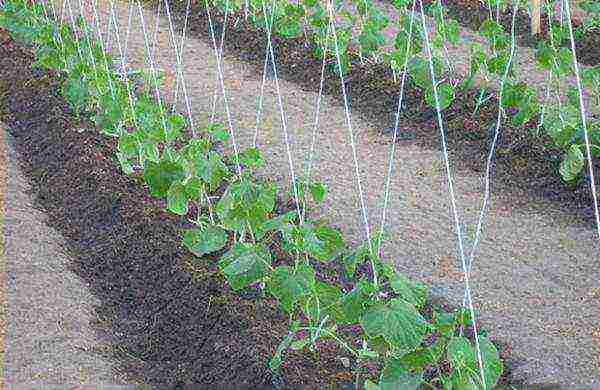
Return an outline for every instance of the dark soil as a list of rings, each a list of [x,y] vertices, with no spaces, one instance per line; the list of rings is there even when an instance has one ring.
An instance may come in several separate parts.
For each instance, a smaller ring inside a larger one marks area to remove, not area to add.
[[[447,10],[449,17],[459,22],[459,24],[472,30],[479,31],[480,27],[489,17],[489,11],[487,6],[476,0],[443,0],[442,3]],[[539,41],[548,38],[548,18],[546,14],[542,12],[541,19],[541,34],[535,35],[531,35],[530,20],[529,15],[523,10],[519,10],[516,18],[516,35],[518,46],[536,47]],[[581,39],[576,40],[576,52],[578,61],[583,64],[594,66],[600,64],[600,31],[595,30],[591,31],[587,31]],[[512,9],[500,13],[500,22],[507,32],[511,32],[512,16]],[[574,30],[581,24],[573,20],[573,28]],[[432,0],[428,0],[423,3],[432,3]],[[568,42],[564,45],[570,47]]]
[[[581,180],[575,184],[565,184],[558,173],[561,151],[551,146],[551,140],[546,136],[535,137],[530,130],[537,128],[537,118],[522,128],[515,128],[506,123],[502,125],[492,164],[492,181],[495,192],[502,193],[501,202],[513,208],[524,207],[543,201],[552,203],[557,210],[562,210],[568,220],[577,220],[589,226],[595,226],[594,212],[587,167]],[[466,93],[459,93],[453,105],[443,112],[448,148],[454,169],[484,174],[495,126],[497,114],[497,99],[491,99],[472,116],[479,91],[472,90]],[[381,129],[384,136],[391,137],[398,99],[399,85],[393,81],[391,71],[384,65],[361,65],[356,56],[351,59],[352,66],[345,83],[351,109]],[[321,63],[313,54],[313,45],[305,45],[304,39],[283,39],[274,36],[273,43],[278,72],[282,79],[296,83],[305,91],[318,92]],[[426,106],[421,91],[410,85],[406,90],[400,119],[405,123],[409,121],[416,132],[412,134],[399,134],[399,142],[412,142],[424,148],[439,149],[441,144],[435,111]],[[255,29],[241,17],[234,26],[232,17],[226,30],[227,38],[224,45],[224,55],[235,57],[255,66],[257,74],[262,74],[266,37],[263,32]],[[190,34],[212,45],[206,12],[203,7],[197,6],[190,14]],[[324,93],[334,97],[343,105],[339,78],[330,66],[325,74]],[[213,15],[213,21],[216,32],[222,31],[223,18]],[[184,11],[179,4],[174,4],[175,13],[181,18]],[[600,169],[600,158],[594,158],[593,162],[595,173]]]
[[[58,95],[58,76],[30,69],[33,55],[11,41],[0,30],[0,119],[6,126],[20,157],[20,163],[31,182],[35,204],[46,213],[48,223],[65,237],[66,249],[73,258],[72,271],[81,277],[101,303],[96,308],[98,337],[112,341],[112,348],[108,355],[119,364],[119,371],[130,373],[131,380],[141,381],[158,389],[206,389],[341,388],[351,375],[337,358],[339,354],[335,348],[324,346],[317,355],[290,353],[280,377],[274,377],[267,368],[268,361],[287,332],[287,322],[274,301],[233,295],[210,262],[197,262],[181,245],[179,232],[185,223],[163,210],[134,179],[121,174],[114,158],[116,145],[95,131],[79,130],[92,128],[89,123],[75,119],[65,101]]]

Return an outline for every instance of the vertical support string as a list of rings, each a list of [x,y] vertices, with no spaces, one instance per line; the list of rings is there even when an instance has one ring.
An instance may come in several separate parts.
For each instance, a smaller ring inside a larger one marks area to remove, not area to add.
[[[436,106],[437,120],[440,131],[443,149],[443,154],[452,206],[456,232],[458,239],[459,253],[464,275],[465,285],[465,290],[467,291],[468,303],[473,324],[475,336],[475,340],[477,355],[482,383],[484,388],[486,388],[483,364],[477,331],[476,323],[472,301],[469,278],[469,274],[467,270],[460,224],[454,191],[453,182],[450,169],[448,153],[440,106],[439,98],[430,43],[427,26],[425,20],[425,14],[423,8],[422,0],[419,0],[421,15],[422,25],[425,39],[430,72]]]
[[[348,105],[348,101],[341,63],[341,60],[335,24],[335,18],[333,12],[333,6],[330,0],[328,0],[327,4],[330,22],[332,27],[337,63],[345,110],[347,126],[349,133],[350,140],[358,189],[361,207],[361,211],[365,228],[371,262],[374,284],[377,289],[378,283],[378,275],[374,260],[375,255],[371,238],[371,233],[368,218],[368,213],[365,202],[361,181],[355,142],[354,137],[349,109]]]

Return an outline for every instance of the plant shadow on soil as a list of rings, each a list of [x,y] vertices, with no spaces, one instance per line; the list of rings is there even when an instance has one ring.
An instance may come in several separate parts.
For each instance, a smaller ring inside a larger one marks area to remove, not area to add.
[[[30,182],[34,205],[45,212],[48,223],[65,238],[66,250],[73,258],[70,269],[82,279],[101,303],[95,307],[97,322],[92,324],[97,334],[110,348],[91,352],[106,356],[117,363],[116,371],[128,374],[128,380],[160,389],[250,389],[341,388],[352,376],[338,359],[339,351],[327,345],[318,354],[290,353],[280,375],[272,375],[267,367],[268,361],[287,332],[287,321],[274,301],[231,293],[211,261],[196,262],[181,244],[179,233],[186,223],[165,211],[158,202],[152,199],[136,180],[123,174],[114,159],[116,144],[89,127],[89,123],[75,119],[67,104],[59,95],[60,85],[57,76],[30,69],[33,55],[15,44],[0,29],[0,119],[6,126],[12,144],[19,154],[19,163]]]
[[[563,182],[558,172],[562,152],[551,146],[551,139],[547,136],[533,136],[533,130],[538,126],[536,118],[520,129],[505,123],[501,127],[491,166],[491,181],[496,205],[516,209],[535,209],[545,213],[550,209],[557,213],[556,219],[568,224],[596,228],[588,167],[579,183],[569,184]],[[484,175],[496,123],[498,101],[493,97],[473,116],[479,91],[459,92],[457,88],[457,96],[452,106],[442,112],[450,161],[453,171],[469,175]],[[363,118],[379,128],[382,146],[391,143],[399,92],[399,84],[394,82],[392,72],[385,64],[361,65],[356,56],[351,56],[352,67],[345,80],[352,113]],[[274,36],[272,39],[278,74],[282,79],[297,84],[304,90],[318,93],[322,62],[313,55],[313,44],[305,45],[304,38],[284,39]],[[428,150],[441,150],[441,145],[436,112],[423,104],[424,97],[409,81],[405,90],[400,120],[415,130],[415,134],[399,134],[397,142],[407,145],[411,143]],[[234,57],[255,67],[257,78],[261,78],[267,37],[243,19],[243,15],[236,21],[230,17],[224,42],[224,56]],[[190,14],[188,35],[193,36],[212,46],[207,17],[204,7],[196,6]],[[343,105],[339,76],[327,66],[323,91]],[[185,11],[183,3],[171,3],[176,23],[181,30]],[[216,34],[223,30],[223,18],[219,15],[212,15]],[[600,158],[593,158],[594,172],[600,172]],[[145,4],[156,4],[151,0]]]

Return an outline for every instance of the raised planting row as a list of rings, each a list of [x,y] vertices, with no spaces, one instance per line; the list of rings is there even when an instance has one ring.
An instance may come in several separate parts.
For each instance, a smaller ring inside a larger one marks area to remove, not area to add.
[[[578,68],[573,48],[578,36],[570,21],[558,22],[554,16],[556,11],[555,2],[546,2],[549,34],[538,42],[536,54],[539,72],[545,75],[544,96],[538,96],[539,86],[533,87],[520,80],[516,62],[516,25],[518,10],[528,5],[526,0],[495,0],[491,2],[492,9],[507,10],[511,21],[508,29],[497,19],[495,11],[482,23],[479,31],[489,44],[489,50],[478,43],[461,42],[459,22],[448,17],[448,8],[441,1],[393,0],[398,19],[392,20],[385,10],[370,0],[336,1],[332,12],[335,22],[334,29],[326,3],[315,0],[292,1],[284,0],[265,1],[259,0],[194,0],[198,7],[215,9],[222,14],[228,13],[233,18],[245,17],[256,27],[285,39],[296,39],[304,36],[313,44],[315,58],[326,59],[333,72],[339,73],[336,57],[339,55],[341,72],[346,75],[356,54],[362,65],[384,63],[391,68],[395,79],[399,81],[406,71],[408,82],[423,92],[428,106],[435,109],[438,105],[442,113],[455,103],[456,97],[477,88],[476,110],[494,97],[500,102],[496,132],[501,132],[504,122],[518,128],[531,129],[536,137],[547,135],[562,154],[559,172],[563,180],[573,185],[583,182],[594,164],[600,156],[600,66],[583,69]],[[464,45],[470,47],[470,70],[467,78],[458,78],[446,49],[450,45]],[[564,91],[560,81],[566,77],[576,77],[581,83]],[[392,23],[397,32],[391,41],[385,33]],[[176,1],[171,4],[182,11],[186,8],[187,1]],[[420,15],[432,16],[433,24]],[[587,107],[582,111],[582,101],[587,101]],[[500,85],[499,92],[494,92],[494,85]],[[435,87],[430,76],[434,73]],[[430,70],[430,61],[434,69]]]
[[[496,348],[482,330],[476,331],[472,311],[462,309],[452,314],[429,305],[426,285],[408,279],[380,258],[381,233],[356,248],[348,248],[340,232],[323,222],[310,219],[310,205],[324,200],[327,191],[323,185],[304,178],[295,184],[287,212],[278,212],[279,189],[273,182],[257,179],[254,173],[266,164],[259,149],[248,149],[228,157],[218,152],[218,144],[233,140],[235,133],[221,124],[211,123],[201,128],[191,127],[183,116],[171,112],[157,96],[160,84],[154,69],[136,74],[119,71],[113,64],[117,62],[104,49],[102,41],[97,41],[82,18],[70,26],[56,24],[48,15],[52,13],[43,4],[9,0],[1,7],[0,26],[8,30],[13,38],[35,49],[38,67],[58,72],[63,78],[62,93],[77,114],[89,116],[103,134],[117,139],[119,151],[117,157],[125,173],[142,177],[152,196],[165,201],[167,210],[188,218],[197,227],[183,232],[183,244],[201,261],[217,261],[231,289],[239,291],[255,286],[276,299],[289,319],[290,331],[269,363],[274,372],[280,368],[287,350],[316,350],[323,340],[334,341],[352,357],[356,385],[371,389],[443,388],[448,389],[491,389],[500,381],[504,367]],[[322,264],[341,262],[339,275],[323,275],[316,272]],[[368,377],[365,367],[374,364],[382,369],[379,378]],[[359,347],[349,340],[363,339]]]

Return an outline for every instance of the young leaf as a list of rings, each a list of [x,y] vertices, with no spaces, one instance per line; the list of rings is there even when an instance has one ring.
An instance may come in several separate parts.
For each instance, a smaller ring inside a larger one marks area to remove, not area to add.
[[[584,167],[584,157],[578,145],[571,145],[568,151],[563,158],[563,160],[560,165],[559,171],[564,180],[568,182],[575,180]]]
[[[229,140],[230,136],[230,135],[227,128],[224,124],[220,123],[212,123],[214,124],[209,124],[206,129],[207,133],[216,140],[218,141],[225,142]]]
[[[451,105],[455,98],[455,92],[454,88],[449,84],[445,83],[437,87],[438,99],[440,105],[440,109],[443,110],[447,108]],[[426,94],[426,101],[428,105],[434,108],[436,107],[436,103],[433,88],[428,88]]]
[[[212,253],[221,249],[225,246],[228,240],[227,233],[221,228],[215,225],[208,225],[205,229],[201,230],[197,229],[193,229],[187,230],[184,234],[183,242],[187,249],[191,251],[196,256],[200,257],[206,254]]]
[[[260,244],[255,244],[237,243],[232,249],[223,256],[219,264],[233,290],[237,291],[261,280],[267,276],[271,262],[271,255],[270,251]]]
[[[309,189],[311,193],[313,200],[317,203],[322,203],[325,199],[327,191],[327,189],[325,185],[321,183],[314,183],[309,186]]]
[[[178,215],[186,215],[188,212],[188,199],[185,186],[179,181],[172,184],[168,191],[167,196],[167,204],[168,210]]]

